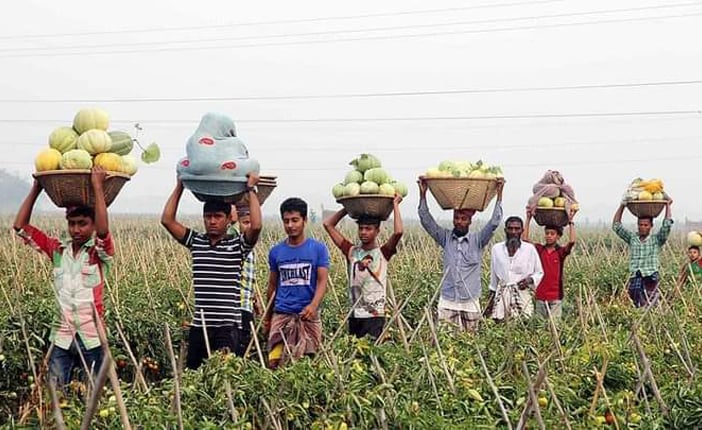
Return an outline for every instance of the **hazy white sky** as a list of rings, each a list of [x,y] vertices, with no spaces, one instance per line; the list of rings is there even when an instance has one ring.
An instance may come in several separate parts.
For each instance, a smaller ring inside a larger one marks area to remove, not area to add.
[[[112,207],[116,211],[159,212],[175,181],[175,162],[183,155],[185,142],[205,112],[217,110],[234,118],[251,154],[261,162],[263,174],[278,175],[279,186],[263,209],[272,216],[285,196],[302,196],[314,207],[336,208],[330,189],[348,170],[347,162],[362,151],[376,154],[394,177],[409,184],[411,193],[402,205],[406,217],[416,217],[416,176],[444,159],[484,160],[505,167],[505,211],[521,215],[533,183],[549,168],[558,169],[574,187],[582,208],[580,218],[609,219],[628,181],[637,176],[662,178],[675,201],[675,218],[702,219],[697,179],[702,161],[698,143],[702,137],[702,114],[702,99],[702,75],[702,1],[605,1],[543,0],[461,1],[249,2],[212,1],[180,2],[122,0],[117,2],[27,0],[6,5],[0,18],[0,136],[1,167],[30,179],[33,159],[54,127],[70,124],[77,109],[98,105],[112,114],[113,128],[130,131],[134,120],[144,127],[144,142],[157,141],[163,150],[159,164],[142,167]],[[687,84],[530,91],[511,91],[381,97],[345,97],[236,100],[232,98],[496,89],[675,82]],[[471,117],[457,120],[275,122],[281,120],[410,118]],[[533,115],[659,112],[654,115],[547,117]],[[230,100],[134,101],[141,98],[181,99],[226,98]],[[189,193],[184,199],[184,210],[200,210]]]

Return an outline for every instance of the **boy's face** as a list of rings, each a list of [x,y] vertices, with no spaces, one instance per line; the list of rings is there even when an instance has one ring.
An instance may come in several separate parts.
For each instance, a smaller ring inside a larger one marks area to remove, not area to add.
[[[304,234],[306,219],[297,211],[287,211],[283,213],[282,219],[284,227],[286,233],[290,239],[294,239],[299,237]]]
[[[688,249],[688,252],[687,252],[690,262],[692,262],[697,261],[700,257],[700,251],[696,249],[692,248],[694,249]]]
[[[204,225],[206,230],[207,234],[211,236],[222,236],[226,234],[227,228],[230,221],[230,215],[226,214],[223,212],[208,212],[203,214]]]
[[[553,245],[557,243],[560,238],[560,236],[556,230],[552,229],[545,229],[544,232],[546,245]]]
[[[239,229],[242,234],[246,233],[249,228],[251,224],[250,216],[248,215],[242,215],[238,217]]]
[[[79,245],[83,244],[93,237],[95,228],[93,220],[89,217],[81,215],[77,216],[73,216],[67,217],[68,228],[69,234],[73,242]]]
[[[638,232],[640,236],[647,236],[649,235],[652,228],[652,224],[651,220],[647,219],[638,219],[637,225],[638,229]]]
[[[358,227],[358,235],[360,242],[364,245],[366,245],[374,243],[379,233],[379,227],[374,225],[360,224]]]

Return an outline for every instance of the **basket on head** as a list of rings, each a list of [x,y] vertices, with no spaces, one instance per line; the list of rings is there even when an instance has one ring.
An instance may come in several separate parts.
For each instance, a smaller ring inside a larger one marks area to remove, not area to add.
[[[379,219],[383,221],[388,219],[389,215],[392,213],[394,196],[380,195],[359,195],[355,196],[342,197],[336,200],[346,209],[348,214],[351,218],[356,219],[363,217],[370,217]]]
[[[667,206],[667,201],[663,200],[648,200],[644,201],[638,200],[627,202],[627,208],[632,214],[638,218],[654,218],[658,216],[663,210]]]
[[[189,189],[197,199],[203,202],[214,200],[218,200],[226,202],[232,202],[240,198],[242,193],[246,190],[247,177],[230,177],[195,175],[181,174],[180,178],[185,188]]]
[[[559,207],[547,208],[541,207],[537,207],[534,215],[534,219],[539,226],[547,226],[562,227],[567,225],[569,221],[567,212],[566,212],[565,208]]]
[[[472,209],[478,211],[484,210],[492,199],[497,195],[497,179],[467,178],[434,178],[420,177],[420,179],[425,181],[429,189],[439,205],[443,209]]]
[[[51,200],[57,206],[63,208],[73,206],[94,206],[95,202],[95,198],[91,181],[91,171],[86,169],[78,169],[74,170],[58,170],[37,172],[32,175],[37,180]],[[119,172],[108,171],[103,186],[106,205],[109,206],[114,200],[126,182],[130,180],[129,175]]]
[[[256,187],[257,189],[257,195],[260,205],[262,205],[266,199],[270,196],[277,184],[275,176],[260,176],[259,181]],[[235,195],[236,199],[232,201],[235,204],[243,204],[247,206],[249,205],[248,193],[243,193],[236,196]]]

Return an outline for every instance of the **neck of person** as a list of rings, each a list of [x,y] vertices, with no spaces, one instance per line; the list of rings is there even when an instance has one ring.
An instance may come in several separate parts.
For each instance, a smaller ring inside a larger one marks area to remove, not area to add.
[[[304,234],[301,234],[301,235],[293,237],[288,236],[287,240],[287,244],[291,246],[298,246],[302,244],[305,240],[306,238]]]
[[[209,234],[208,237],[211,245],[214,245],[223,239],[226,235],[226,232],[225,234],[219,235],[213,235]]]
[[[373,241],[366,244],[361,243],[361,247],[364,251],[368,251],[374,249],[378,247],[377,241]]]

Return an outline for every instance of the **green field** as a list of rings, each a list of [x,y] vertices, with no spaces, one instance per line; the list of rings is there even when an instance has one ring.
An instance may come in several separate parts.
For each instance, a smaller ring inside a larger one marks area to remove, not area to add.
[[[498,324],[485,320],[477,335],[457,334],[446,327],[434,327],[435,299],[441,276],[440,250],[419,227],[408,227],[398,254],[392,260],[389,277],[396,302],[390,312],[390,340],[378,346],[348,337],[342,325],[348,310],[344,265],[339,252],[329,243],[320,226],[312,226],[308,234],[326,241],[333,256],[329,288],[322,313],[326,341],[315,359],[304,359],[275,372],[263,368],[255,344],[249,360],[217,355],[197,372],[173,369],[166,339],[168,325],[178,364],[182,359],[183,323],[191,319],[192,303],[188,252],[169,237],[155,218],[112,218],[117,254],[106,291],[107,325],[112,355],[127,364],[118,370],[126,411],[133,428],[177,428],[180,418],[185,429],[227,428],[313,429],[367,428],[503,428],[516,427],[532,395],[542,403],[525,416],[528,428],[596,428],[611,417],[611,428],[691,428],[702,425],[702,381],[696,371],[702,364],[702,293],[698,285],[685,287],[682,297],[674,293],[675,280],[686,250],[681,230],[675,227],[662,255],[662,288],[666,301],[647,312],[632,308],[624,287],[627,275],[625,246],[608,230],[579,231],[578,245],[566,264],[566,306],[563,321],[555,328],[538,319]],[[43,385],[42,368],[55,298],[50,287],[50,262],[9,234],[11,219],[1,220],[0,255],[0,427],[51,426],[55,425],[48,389]],[[279,223],[266,223],[257,250],[258,289],[265,291],[267,250],[285,235]],[[122,428],[117,400],[109,381],[91,428]],[[78,428],[85,412],[85,387],[74,384],[61,408],[67,428]],[[63,219],[37,217],[33,223],[58,235],[65,228]],[[487,291],[489,252],[484,253],[483,283]],[[528,392],[540,375],[545,383],[532,393]],[[157,366],[143,366],[146,358],[155,360]],[[189,224],[199,228],[199,219],[190,219]],[[180,410],[173,403],[177,394]]]

